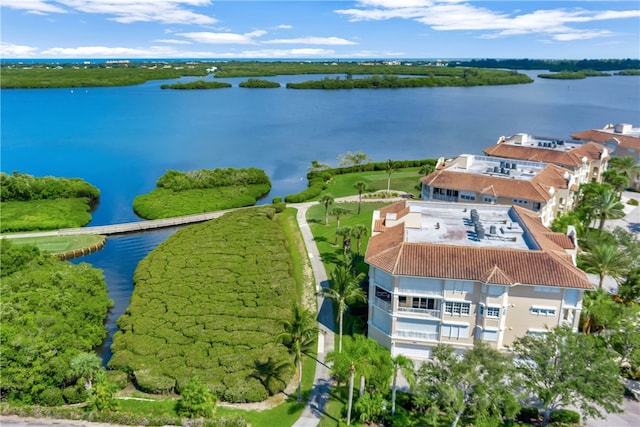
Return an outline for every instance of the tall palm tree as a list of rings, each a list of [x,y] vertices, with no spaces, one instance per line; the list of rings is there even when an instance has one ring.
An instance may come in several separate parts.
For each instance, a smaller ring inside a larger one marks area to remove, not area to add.
[[[602,288],[605,277],[609,276],[617,279],[623,276],[628,266],[628,261],[625,255],[616,245],[604,243],[596,245],[588,252],[580,256],[579,265],[588,273],[597,274],[599,277],[599,288]]]
[[[591,204],[596,216],[599,220],[599,231],[602,232],[604,228],[605,222],[608,219],[616,219],[624,217],[624,205],[619,200],[618,196],[613,189],[607,189],[592,200]]]
[[[357,224],[352,227],[351,228],[351,233],[352,237],[356,239],[357,245],[357,254],[360,255],[361,243],[362,238],[368,234],[368,229],[365,225],[361,224]]]
[[[287,346],[294,357],[294,362],[297,367],[298,380],[297,389],[298,394],[297,399],[298,403],[302,401],[301,389],[302,373],[302,359],[305,353],[311,350],[315,340],[318,330],[316,319],[312,312],[295,303],[292,308],[292,319],[283,321],[283,329],[285,330],[276,337],[276,341],[282,343]]]
[[[319,200],[320,203],[324,205],[325,211],[325,225],[328,225],[329,208],[332,203],[333,205],[334,199],[330,194],[324,194]]]
[[[411,385],[413,383],[414,371],[414,365],[412,360],[401,354],[399,354],[391,359],[393,368],[392,395],[392,402],[391,415],[395,415],[395,409],[397,385],[397,376],[400,371]]]
[[[390,191],[390,185],[391,177],[392,173],[396,170],[397,166],[396,162],[391,159],[388,159],[385,164],[385,169],[388,176],[387,191],[388,194]]]
[[[331,214],[336,217],[337,224],[336,228],[336,232],[334,244],[335,245],[337,244],[338,238],[337,230],[340,229],[340,222],[341,218],[350,213],[351,213],[351,211],[347,209],[340,207],[336,207],[331,210]]]
[[[323,287],[320,292],[320,295],[331,300],[337,305],[337,309],[339,324],[339,353],[342,349],[343,321],[344,316],[349,304],[359,301],[366,302],[366,296],[359,283],[364,279],[364,274],[361,273],[354,277],[346,266],[342,265],[338,265],[331,273],[329,283],[329,287]]]
[[[366,183],[363,181],[358,181],[354,184],[354,188],[358,190],[359,201],[357,214],[360,214],[361,211],[362,197],[363,192],[366,190]]]

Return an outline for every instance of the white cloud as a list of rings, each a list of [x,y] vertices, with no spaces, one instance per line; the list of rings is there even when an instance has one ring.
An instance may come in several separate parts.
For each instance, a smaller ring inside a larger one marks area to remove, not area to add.
[[[197,32],[177,33],[177,35],[185,37],[197,42],[209,44],[257,44],[255,38],[265,35],[267,31],[258,30],[246,34],[226,33],[202,32]]]
[[[172,44],[185,45],[192,44],[190,41],[173,39],[158,39],[153,41],[153,42],[158,43]]]
[[[274,39],[262,42],[264,44],[297,44],[320,45],[356,45],[357,43],[344,39],[336,37],[314,37],[310,36],[306,37],[287,39]]]
[[[0,6],[14,9],[25,10],[29,13],[41,15],[51,13],[65,13],[68,11],[58,6],[47,0],[3,0]]]
[[[294,27],[291,25],[281,24],[283,25],[279,25],[274,28],[276,29],[291,29]]]
[[[454,0],[449,1],[437,0],[432,1],[410,0],[362,0],[352,9],[335,10],[335,13],[347,16],[350,21],[408,19],[422,23],[437,31],[478,31],[489,32],[479,37],[486,38],[495,38],[528,34],[540,34],[549,36],[559,41],[565,41],[614,35],[611,31],[596,29],[587,30],[576,28],[571,24],[586,23],[609,20],[636,18],[640,17],[640,10],[613,11],[609,10],[594,11],[581,8],[567,9],[563,8],[538,10],[528,13],[523,13],[519,11],[505,12],[477,6],[470,1]],[[497,6],[499,2],[490,3]],[[554,3],[544,3],[549,6]]]
[[[5,42],[0,42],[0,57],[5,58],[26,58],[33,57],[38,53],[38,49],[33,47],[13,44]]]
[[[108,19],[127,24],[137,22],[159,22],[169,24],[198,24],[203,25],[217,23],[216,19],[206,15],[192,11],[188,8],[208,6],[212,4],[211,0],[3,0],[2,5],[16,9],[26,10],[32,13],[44,14],[53,13],[62,13],[73,11],[94,14],[102,14],[112,16]]]

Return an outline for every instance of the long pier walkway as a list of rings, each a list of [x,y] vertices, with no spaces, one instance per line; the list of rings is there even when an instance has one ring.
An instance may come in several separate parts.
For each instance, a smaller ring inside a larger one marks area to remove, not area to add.
[[[207,221],[211,219],[217,218],[228,212],[236,209],[218,211],[156,220],[147,220],[109,225],[64,229],[49,231],[21,233],[14,233],[2,234],[0,237],[5,238],[36,237],[88,234],[103,235],[107,236],[111,235],[145,231],[150,230],[177,226]]]

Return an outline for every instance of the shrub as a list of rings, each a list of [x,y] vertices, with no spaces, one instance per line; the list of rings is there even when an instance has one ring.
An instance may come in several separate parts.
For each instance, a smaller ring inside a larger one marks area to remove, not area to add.
[[[176,411],[178,415],[190,418],[203,417],[207,417],[208,418],[213,416],[216,401],[215,398],[209,390],[206,385],[194,378],[187,383],[181,392],[182,399],[178,400],[176,404]]]
[[[580,414],[574,411],[565,409],[557,409],[552,412],[550,416],[550,422],[557,423],[572,424],[576,424],[580,423]]]
[[[77,384],[77,385],[66,387],[62,392],[64,400],[67,404],[75,404],[80,403],[86,401],[88,396],[86,390],[82,384]]]
[[[59,406],[65,403],[62,390],[54,387],[50,387],[41,392],[37,399],[37,403],[46,406]]]
[[[273,206],[275,208],[275,212],[278,213],[279,213],[283,212],[286,208],[286,203],[282,202],[280,203],[274,203]]]
[[[116,387],[120,390],[124,389],[128,384],[129,379],[127,373],[122,371],[116,370],[107,370],[106,373],[106,378],[109,382],[113,383],[115,387]]]
[[[639,205],[639,201],[636,199],[629,199],[627,203],[629,205],[633,206],[637,206]]]
[[[517,420],[520,422],[526,423],[530,423],[532,419],[534,420],[538,420],[539,418],[539,409],[535,407],[522,407],[520,411],[517,416]]]

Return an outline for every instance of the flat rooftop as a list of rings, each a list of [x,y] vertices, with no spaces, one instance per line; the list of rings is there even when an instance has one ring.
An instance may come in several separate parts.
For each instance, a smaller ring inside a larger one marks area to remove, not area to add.
[[[408,201],[409,213],[396,221],[391,220],[387,217],[388,226],[396,225],[400,222],[405,222],[405,242],[414,243],[428,243],[476,247],[489,247],[526,250],[539,248],[530,237],[524,225],[519,222],[517,214],[511,206],[503,205],[491,205]],[[483,231],[479,232],[476,223],[480,223]],[[472,219],[477,213],[477,220]]]
[[[518,146],[563,152],[570,151],[583,145],[582,142],[573,141],[550,137],[530,135],[523,133],[519,133],[505,139],[502,143],[507,145]]]
[[[494,157],[466,154],[462,154],[444,167],[446,171],[472,174],[493,176],[494,177],[529,181],[544,169],[548,163],[535,162]]]

